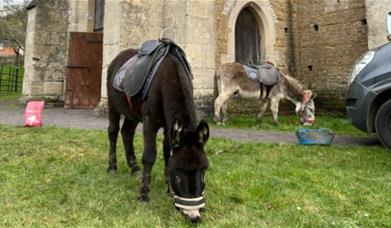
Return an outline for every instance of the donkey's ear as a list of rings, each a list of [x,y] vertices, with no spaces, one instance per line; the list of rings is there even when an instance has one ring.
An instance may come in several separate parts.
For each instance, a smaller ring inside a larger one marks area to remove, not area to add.
[[[310,90],[304,90],[303,99],[303,103],[308,103],[310,100],[312,95],[312,91]]]
[[[205,120],[201,120],[197,128],[197,130],[198,142],[203,145],[205,145],[209,137],[209,128],[207,122]]]
[[[172,146],[175,148],[180,146],[181,142],[181,136],[184,129],[183,128],[183,123],[182,119],[176,117],[172,125],[171,130],[171,138]]]

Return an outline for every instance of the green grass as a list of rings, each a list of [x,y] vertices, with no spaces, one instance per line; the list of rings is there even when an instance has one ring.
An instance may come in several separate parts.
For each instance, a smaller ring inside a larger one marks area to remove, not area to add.
[[[229,115],[229,119],[225,125],[218,125],[214,123],[211,118],[208,121],[212,127],[227,128],[238,128],[259,130],[282,131],[295,132],[299,128],[304,127],[299,124],[299,120],[297,116],[293,115],[287,115],[279,114],[279,121],[281,125],[277,126],[272,123],[272,119],[270,115],[267,115],[263,118],[261,123],[256,123],[255,115],[251,116],[247,115]],[[309,127],[307,125],[306,128],[326,128],[330,129],[334,133],[338,135],[365,136],[370,135],[355,128],[347,118],[348,117],[336,117],[328,115],[317,115],[315,124]]]
[[[357,147],[337,146],[325,147],[276,144],[242,143],[219,139],[210,139],[206,148],[210,164],[206,177],[206,186],[207,211],[203,213],[201,227],[285,227],[289,226],[326,227],[330,226],[347,227],[384,227],[391,226],[391,152],[380,147]],[[163,176],[163,165],[160,141],[157,161],[154,167],[150,193],[151,201],[147,204],[142,204],[137,201],[140,183],[139,177],[131,177],[126,166],[122,143],[118,143],[118,173],[114,175],[107,174],[108,142],[106,132],[55,128],[51,127],[28,128],[0,126],[0,227],[41,226],[147,227],[188,227],[189,223],[173,208],[171,199],[166,195],[166,188]],[[137,135],[135,142],[138,161],[142,145],[141,136]]]
[[[24,69],[22,66],[18,72],[18,74],[17,91],[14,91],[15,81],[15,74],[16,70],[15,66],[5,65],[1,65],[0,68],[0,102],[2,98],[3,99],[8,99],[8,97],[12,97],[12,98],[21,94],[24,73]],[[13,75],[11,79],[11,74]]]
[[[14,93],[0,92],[0,102],[6,101],[15,100],[16,104],[17,103],[17,99],[21,96],[21,93],[17,92],[19,93]]]

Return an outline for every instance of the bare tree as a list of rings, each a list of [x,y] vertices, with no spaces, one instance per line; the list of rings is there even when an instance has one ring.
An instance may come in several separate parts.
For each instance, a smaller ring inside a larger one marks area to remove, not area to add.
[[[25,47],[26,28],[27,22],[27,13],[26,6],[28,2],[25,0],[0,0],[2,2],[3,8],[0,13],[0,39],[7,41],[12,43],[14,50],[17,55],[24,51]]]

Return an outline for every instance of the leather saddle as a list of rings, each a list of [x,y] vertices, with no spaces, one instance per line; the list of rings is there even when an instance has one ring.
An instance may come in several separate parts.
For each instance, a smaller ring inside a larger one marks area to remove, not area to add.
[[[247,77],[251,80],[262,84],[267,86],[271,86],[277,83],[278,81],[279,76],[279,72],[277,68],[273,65],[269,63],[264,63],[266,64],[258,65],[248,64],[244,65],[244,68],[246,72]]]
[[[171,47],[175,47],[179,57],[183,56],[182,57],[181,61],[186,63],[185,67],[190,73],[190,68],[189,68],[183,52],[175,43],[168,39],[162,39],[158,40],[151,40],[144,42],[138,50],[138,54],[129,59],[118,71],[114,77],[113,86],[118,90],[125,93],[129,97],[136,96],[140,91],[142,100],[145,99],[150,85],[155,74],[158,68],[163,60],[167,55]]]

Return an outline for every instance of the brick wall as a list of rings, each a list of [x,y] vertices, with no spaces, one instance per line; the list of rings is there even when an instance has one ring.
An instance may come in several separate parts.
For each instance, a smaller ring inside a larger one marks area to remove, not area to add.
[[[344,103],[347,75],[357,58],[368,49],[368,29],[366,15],[366,0],[271,0],[270,2],[277,17],[275,24],[276,40],[274,47],[276,55],[275,61],[277,65],[284,73],[288,73],[299,79],[305,86],[310,88],[317,94],[316,105],[318,110],[338,111],[345,112]],[[225,54],[227,47],[226,26],[226,18],[221,13],[228,1],[217,1],[216,5],[217,43],[216,63],[220,64],[221,55]],[[243,101],[248,104],[244,110],[242,104],[237,111],[238,101],[233,101],[230,107],[231,112],[245,112],[250,113],[258,110],[258,105],[252,101]],[[379,8],[380,2],[377,6],[373,7],[372,11]]]
[[[325,0],[293,0],[293,34],[294,38],[293,47],[295,61],[291,68],[294,68],[294,75],[315,91],[318,95],[316,102],[317,108],[333,111],[337,110],[344,111],[344,99],[346,87],[347,75],[357,58],[367,50],[367,26],[365,0],[341,0],[337,1]]]
[[[229,52],[228,49],[230,48],[234,49],[234,47],[229,47],[229,45],[227,34],[229,34],[229,29],[228,22],[234,8],[240,5],[246,6],[246,2],[252,7],[255,2],[256,7],[261,7],[263,13],[271,15],[269,18],[274,18],[266,22],[264,20],[263,23],[272,23],[275,31],[266,31],[275,33],[275,37],[273,49],[273,56],[271,60],[285,73],[292,73],[289,68],[295,61],[293,53],[293,39],[292,24],[293,5],[291,1],[287,0],[254,1],[242,1],[241,1],[219,0],[215,2],[216,44],[216,56],[215,54],[216,67],[224,62],[224,56]],[[230,113],[247,114],[253,114],[259,112],[259,100],[255,99],[244,100],[242,99],[233,99],[229,102],[228,111]],[[290,104],[284,104],[282,108],[286,107],[293,110]],[[260,38],[265,40],[265,37]]]

